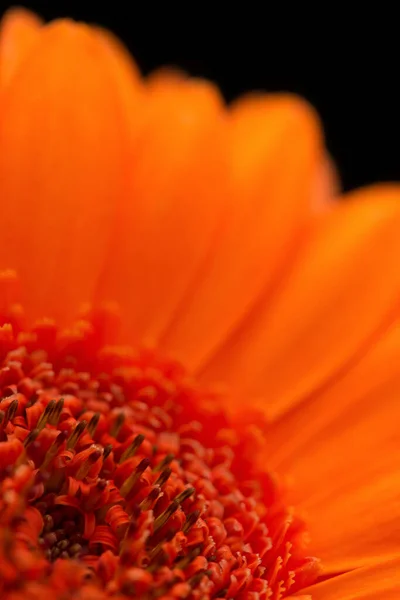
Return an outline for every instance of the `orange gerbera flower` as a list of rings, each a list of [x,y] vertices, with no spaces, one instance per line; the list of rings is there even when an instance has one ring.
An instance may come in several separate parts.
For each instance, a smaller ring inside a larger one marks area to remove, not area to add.
[[[400,282],[400,187],[383,186],[354,192],[343,202],[336,202],[333,169],[329,166],[317,117],[305,102],[290,96],[249,96],[226,108],[213,85],[168,71],[143,80],[122,46],[108,32],[63,20],[45,25],[26,11],[12,11],[4,18],[0,39],[0,195],[1,199],[0,280],[0,595],[3,600],[128,598],[278,600],[291,597],[317,600],[392,599],[400,597],[400,516],[398,412],[400,331],[397,317]]]

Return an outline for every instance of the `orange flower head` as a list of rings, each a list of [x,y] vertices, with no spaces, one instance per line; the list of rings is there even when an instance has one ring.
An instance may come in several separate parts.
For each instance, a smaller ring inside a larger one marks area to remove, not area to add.
[[[61,19],[45,25],[36,16],[19,9],[5,14],[0,34],[0,193],[2,213],[0,256],[0,597],[5,600],[89,600],[141,598],[148,600],[335,600],[398,598],[400,593],[398,437],[397,432],[400,332],[398,323],[400,190],[395,184],[355,192],[339,203],[335,171],[325,151],[318,118],[305,101],[288,95],[250,95],[227,107],[213,85],[167,69],[144,79],[119,41],[104,30]]]

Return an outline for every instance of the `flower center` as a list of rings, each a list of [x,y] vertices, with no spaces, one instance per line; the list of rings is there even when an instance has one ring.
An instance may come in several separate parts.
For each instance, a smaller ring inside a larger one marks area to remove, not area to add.
[[[285,597],[315,579],[318,569],[317,560],[303,557],[303,527],[285,507],[272,477],[258,467],[255,458],[257,429],[231,422],[211,395],[199,390],[179,366],[162,360],[145,351],[135,355],[102,346],[98,323],[89,320],[78,322],[72,330],[60,333],[51,322],[39,324],[29,333],[4,325],[0,336],[0,589],[5,600],[19,590],[23,596],[53,592],[55,597],[74,598],[140,597],[150,600],[154,598],[238,598],[250,600]]]

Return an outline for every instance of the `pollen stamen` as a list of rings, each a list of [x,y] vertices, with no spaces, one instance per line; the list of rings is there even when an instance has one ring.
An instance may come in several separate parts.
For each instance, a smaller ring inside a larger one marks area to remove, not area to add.
[[[46,407],[39,420],[36,427],[40,432],[45,426],[49,420],[56,406],[56,402],[55,400],[51,400]]]
[[[39,435],[41,430],[37,428],[33,430],[32,430],[25,439],[24,442],[24,446],[27,447],[35,441]]]
[[[110,435],[116,439],[118,439],[117,438],[122,427],[125,421],[125,414],[121,411],[117,416],[113,425],[110,432]]]
[[[144,458],[137,466],[133,472],[126,481],[125,481],[120,490],[121,496],[125,497],[131,492],[135,485],[139,480],[144,471],[149,467],[150,463],[150,459]]]
[[[174,460],[175,456],[172,454],[167,454],[160,463],[159,463],[153,468],[153,472],[156,473],[163,470],[166,467]]]
[[[104,462],[106,460],[113,450],[113,448],[112,444],[109,444],[104,447],[103,458]]]
[[[188,488],[177,495],[171,503],[164,512],[160,514],[154,522],[154,533],[156,533],[162,526],[166,524],[170,517],[179,509],[181,504],[192,495],[196,492],[194,488]]]
[[[48,418],[47,423],[50,425],[57,426],[63,409],[64,404],[64,400],[65,399],[61,398],[56,403],[51,413]]]
[[[93,437],[99,423],[100,417],[100,413],[95,413],[92,417],[87,427],[87,431],[90,436]]]
[[[146,437],[142,434],[138,434],[135,438],[130,446],[125,450],[121,456],[119,463],[121,464],[122,463],[126,460],[133,457],[136,453]]]
[[[85,429],[88,423],[84,420],[78,423],[73,431],[67,440],[67,449],[71,449],[74,448]]]
[[[47,452],[43,462],[40,466],[40,471],[44,471],[54,459],[57,455],[61,446],[66,440],[66,432],[60,432],[50,448]]]
[[[139,507],[142,511],[146,511],[150,509],[152,506],[157,500],[161,492],[161,490],[159,487],[155,487],[149,494],[139,505]]]
[[[200,515],[200,512],[201,511],[197,510],[187,515],[186,520],[183,526],[182,530],[184,534],[187,534],[197,521]]]
[[[8,407],[6,412],[5,413],[3,424],[4,428],[8,423],[10,421],[12,421],[18,409],[18,399],[17,401],[16,399],[12,401]]]
[[[88,456],[75,475],[75,480],[80,480],[85,478],[93,464],[99,460],[102,457],[103,451],[101,448],[98,447],[93,449],[93,452]]]
[[[158,487],[163,487],[168,480],[172,472],[172,470],[171,469],[167,467],[159,476],[155,483],[155,485],[160,486]]]

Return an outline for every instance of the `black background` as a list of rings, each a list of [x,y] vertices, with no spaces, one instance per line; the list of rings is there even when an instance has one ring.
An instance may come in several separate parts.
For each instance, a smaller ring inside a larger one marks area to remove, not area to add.
[[[175,3],[153,2],[141,4],[128,0],[124,2],[111,2],[104,0],[104,4],[76,2],[19,2],[47,19],[63,16],[100,24],[113,30],[127,44],[144,74],[164,64],[177,65],[192,74],[209,78],[219,85],[228,101],[249,90],[289,91],[301,94],[316,107],[323,121],[328,148],[338,165],[344,189],[348,190],[371,182],[400,180],[398,141],[400,136],[399,47],[397,32],[389,29],[398,22],[382,11],[382,20],[376,4],[367,23],[365,19],[365,9],[351,21],[346,11],[334,16],[338,9],[336,4],[324,3],[324,15],[316,9],[294,15],[293,4],[282,2],[277,15],[266,1],[259,5],[241,4],[235,10],[232,4]],[[11,5],[6,3],[1,5],[3,10]]]

